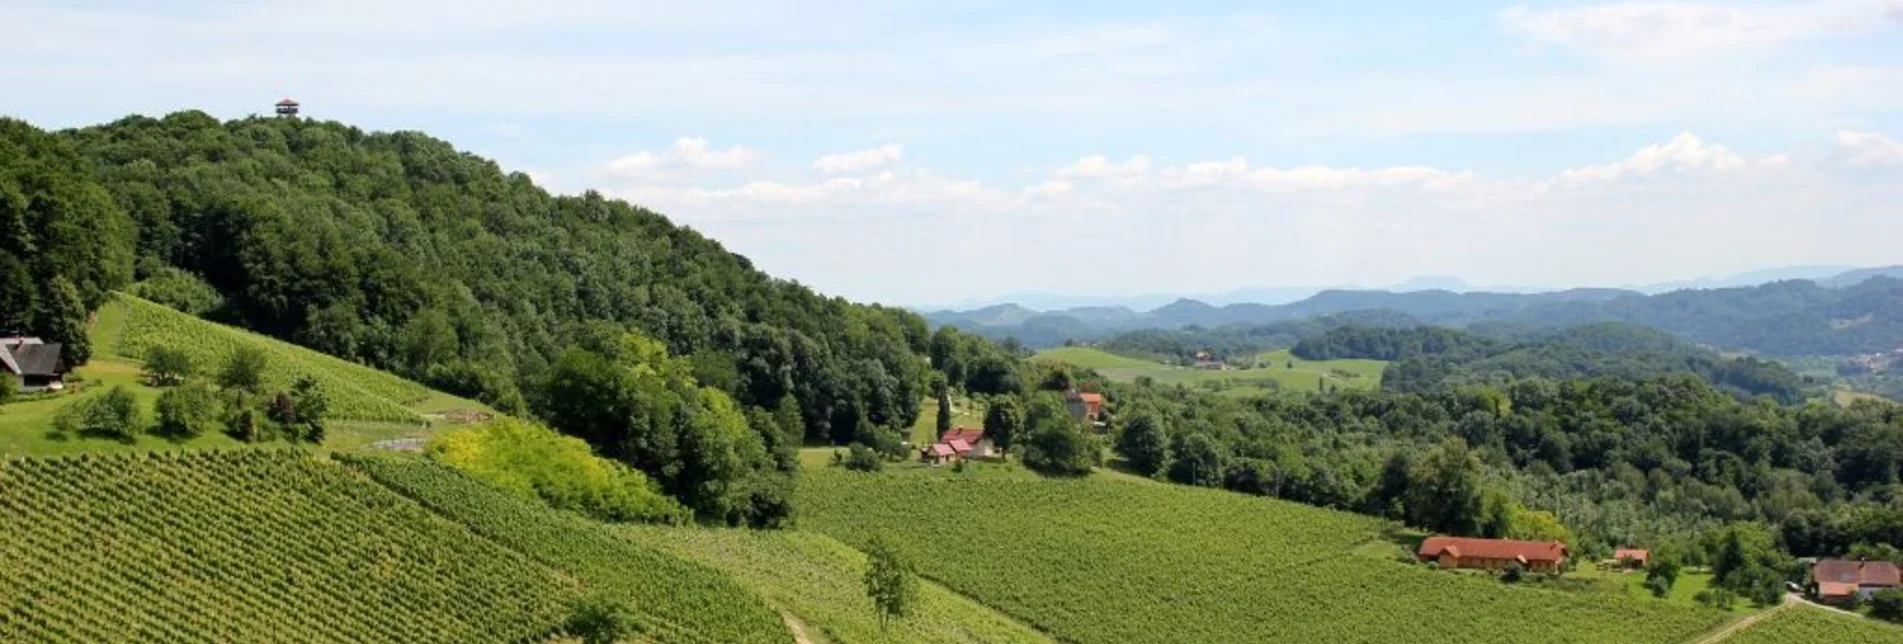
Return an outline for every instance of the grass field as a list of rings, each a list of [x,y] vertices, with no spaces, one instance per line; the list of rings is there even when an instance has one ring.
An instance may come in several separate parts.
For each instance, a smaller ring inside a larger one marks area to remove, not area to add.
[[[1864,401],[1892,404],[1896,401],[1874,394],[1847,389],[1833,389],[1831,393],[1831,399],[1836,405],[1847,407],[1857,402]]]
[[[1705,572],[1682,571],[1668,596],[1661,599],[1653,597],[1648,589],[1644,587],[1645,572],[1641,570],[1626,572],[1594,570],[1582,564],[1581,569],[1568,576],[1574,579],[1598,582],[1607,592],[1618,593],[1639,601],[1663,602],[1687,608],[1699,606],[1694,599],[1697,594],[1709,588],[1712,581],[1711,573]],[[1746,600],[1734,603],[1732,611],[1739,614],[1757,612]]]
[[[1262,353],[1256,358],[1266,367],[1220,371],[1194,369],[1112,354],[1093,347],[1063,347],[1038,352],[1037,358],[1057,361],[1094,370],[1115,381],[1130,382],[1141,376],[1147,376],[1159,384],[1214,388],[1240,395],[1271,389],[1291,391],[1317,391],[1324,383],[1330,387],[1345,389],[1378,389],[1386,362],[1372,360],[1347,360],[1309,361],[1294,357],[1285,350]]]
[[[1846,615],[1810,605],[1796,605],[1777,612],[1725,639],[1728,644],[1777,644],[1800,643],[1857,644],[1895,644],[1903,641],[1903,627],[1871,619]]]
[[[866,555],[825,535],[803,531],[763,531],[625,526],[616,530],[638,543],[706,564],[726,573],[779,608],[793,614],[833,642],[1007,643],[1051,642],[1048,637],[993,610],[927,581],[921,584],[917,610],[905,619],[894,621],[883,632],[864,591],[863,576],[868,565]]]
[[[922,573],[948,587],[1036,626],[1058,639],[1086,643],[1332,641],[1359,642],[1677,642],[1715,628],[1730,616],[1725,612],[1629,598],[1618,593],[1583,593],[1510,586],[1486,577],[1436,572],[1419,565],[1361,554],[1364,546],[1381,538],[1384,524],[1366,517],[1218,491],[1101,476],[1078,480],[1041,479],[1028,474],[987,474],[988,464],[976,474],[926,468],[902,468],[876,475],[829,469],[803,472],[798,493],[802,525],[858,546],[879,535],[913,553]],[[949,545],[968,556],[940,556]]]
[[[267,353],[267,385],[282,386],[301,373],[315,376],[333,404],[325,445],[349,450],[382,439],[425,436],[433,416],[450,411],[494,412],[482,404],[442,393],[378,370],[339,359],[258,334],[206,321],[128,295],[116,294],[99,312],[89,333],[94,346],[94,359],[76,370],[69,393],[48,398],[34,398],[0,406],[0,455],[51,455],[90,452],[144,451],[153,449],[227,447],[238,443],[216,431],[186,442],[173,442],[143,435],[128,443],[96,439],[63,439],[48,432],[59,409],[117,386],[126,386],[138,400],[148,422],[152,419],[152,405],[162,390],[147,386],[140,377],[144,353],[151,346],[162,344],[186,349],[201,372],[212,372],[236,346],[257,346]]]

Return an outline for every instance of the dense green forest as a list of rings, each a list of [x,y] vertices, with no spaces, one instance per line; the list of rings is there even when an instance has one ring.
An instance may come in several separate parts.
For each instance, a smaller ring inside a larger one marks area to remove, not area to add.
[[[1804,398],[1803,379],[1780,363],[1748,357],[1728,358],[1652,329],[1619,323],[1602,323],[1528,333],[1521,327],[1493,328],[1502,337],[1520,336],[1521,340],[1498,340],[1462,330],[1436,327],[1388,328],[1345,326],[1303,339],[1291,349],[1296,356],[1312,360],[1359,358],[1395,361],[1383,374],[1383,387],[1392,391],[1421,393],[1465,385],[1506,383],[1518,378],[1537,377],[1557,379],[1609,376],[1627,379],[1642,379],[1675,372],[1694,373],[1723,389],[1745,397],[1764,395],[1789,404]]]
[[[1243,400],[1181,388],[1110,385],[1118,418],[1115,447],[1136,472],[1186,484],[1211,486],[1392,517],[1429,530],[1466,535],[1567,539],[1587,555],[1604,556],[1617,546],[1674,547],[1688,554],[1704,550],[1688,546],[1740,522],[1776,535],[1789,556],[1827,556],[1903,543],[1903,408],[1882,404],[1781,406],[1768,400],[1742,401],[1687,373],[1640,380],[1605,378],[1578,380],[1521,379],[1499,387],[1475,386],[1426,394],[1346,391],[1327,395],[1277,394]]]
[[[0,120],[0,328],[65,342],[69,364],[85,363],[87,316],[117,288],[208,319],[230,323],[393,372],[518,413],[535,411],[641,468],[707,518],[763,523],[784,512],[783,453],[799,442],[892,441],[918,415],[926,381],[929,336],[923,319],[909,312],[824,297],[799,284],[771,278],[708,238],[642,208],[594,194],[554,197],[522,176],[417,132],[369,133],[335,122],[256,118],[222,122],[195,110],[49,134],[17,120]],[[583,422],[561,409],[631,397],[655,387],[675,393],[655,408],[611,407],[635,416]],[[652,338],[671,359],[623,357],[623,337]],[[684,474],[661,466],[683,453],[697,454],[705,467]],[[671,365],[657,385],[635,377],[661,363]],[[578,393],[576,383],[614,385]]]

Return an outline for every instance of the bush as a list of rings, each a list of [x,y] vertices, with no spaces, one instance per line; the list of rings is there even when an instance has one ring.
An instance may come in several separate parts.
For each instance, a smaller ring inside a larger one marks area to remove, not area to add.
[[[1502,573],[1501,579],[1508,583],[1518,583],[1522,581],[1526,574],[1526,568],[1516,561],[1507,566]]]
[[[144,375],[147,382],[154,386],[172,386],[180,384],[195,375],[196,367],[190,355],[184,350],[162,345],[152,345],[145,354]]]
[[[209,388],[201,384],[188,384],[162,392],[155,404],[157,421],[151,430],[153,434],[175,440],[194,438],[203,434],[216,424],[219,413],[219,400]]]
[[[1726,610],[1732,609],[1737,599],[1735,593],[1720,587],[1715,587],[1697,593],[1694,597],[1694,601],[1704,606]]]
[[[1888,621],[1903,623],[1903,590],[1895,589],[1891,589],[1878,592],[1873,596],[1869,603],[1871,617]]]
[[[114,387],[97,399],[85,401],[78,430],[83,434],[131,443],[141,428],[141,421],[136,399],[130,391],[121,385]]]
[[[612,598],[604,595],[591,595],[575,602],[570,608],[568,617],[564,623],[564,629],[568,635],[578,638],[586,644],[612,644],[636,634],[635,618],[627,608]]]
[[[18,386],[13,377],[6,374],[0,374],[0,404],[10,403],[18,393]]]
[[[641,472],[621,463],[596,456],[585,441],[562,435],[550,429],[522,421],[503,418],[483,427],[441,434],[431,441],[426,450],[430,457],[487,482],[528,498],[538,497],[553,507],[577,511],[607,521],[683,524],[692,518],[691,511],[660,491],[658,485]],[[771,490],[760,490],[755,495],[757,504],[772,504]]]
[[[267,357],[262,349],[248,345],[239,346],[226,360],[217,376],[217,384],[222,388],[250,391],[257,391],[262,385],[267,363]]]
[[[884,463],[884,458],[875,450],[859,443],[854,443],[849,446],[849,453],[844,462],[844,466],[849,470],[865,472],[876,472],[882,470]]]

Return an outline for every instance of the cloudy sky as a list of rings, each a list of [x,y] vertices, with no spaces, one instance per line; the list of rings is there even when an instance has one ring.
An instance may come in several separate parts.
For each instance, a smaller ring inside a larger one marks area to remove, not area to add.
[[[281,95],[304,101],[309,115],[373,128],[426,130],[566,194],[592,188],[656,209],[721,241],[770,272],[853,298],[908,304],[949,303],[1023,290],[1079,294],[1204,293],[1254,286],[1394,283],[1419,274],[1455,275],[1474,283],[1554,286],[1631,284],[1725,274],[1784,264],[1903,264],[1903,0],[1824,0],[1812,2],[1426,3],[861,2],[320,0],[176,3],[0,0],[0,113],[59,128],[196,107],[228,119],[266,110]]]

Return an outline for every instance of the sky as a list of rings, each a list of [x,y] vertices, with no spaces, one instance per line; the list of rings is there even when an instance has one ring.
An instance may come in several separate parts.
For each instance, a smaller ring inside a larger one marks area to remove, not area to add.
[[[596,190],[658,211],[719,241],[770,273],[853,299],[919,306],[968,302],[1020,291],[1076,294],[1209,293],[1250,287],[1396,283],[1418,275],[1453,275],[1474,284],[1605,287],[1722,275],[1787,264],[1903,264],[1903,0],[1779,2],[1004,2],[768,2],[284,0],[185,3],[0,0],[0,113],[57,129],[196,108],[226,119],[267,112],[279,97],[296,97],[309,115],[375,130],[421,130],[530,176],[557,194]]]

